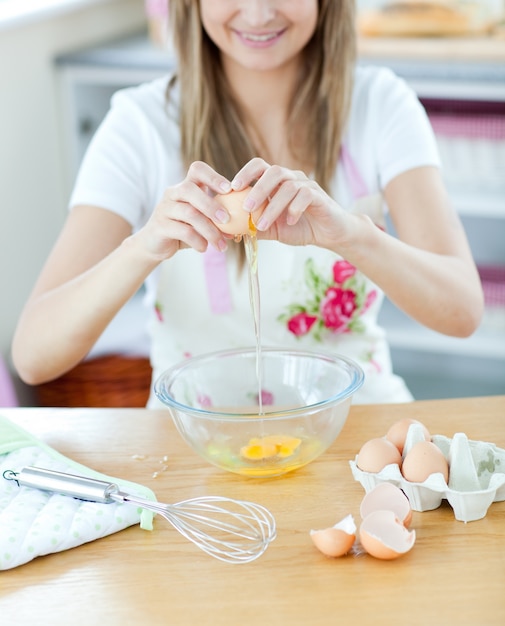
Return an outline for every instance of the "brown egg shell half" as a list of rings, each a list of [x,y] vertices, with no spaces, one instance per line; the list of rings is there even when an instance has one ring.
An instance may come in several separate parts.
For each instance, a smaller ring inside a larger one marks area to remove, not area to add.
[[[363,497],[360,507],[360,515],[363,520],[372,513],[378,510],[387,510],[392,511],[395,515],[406,527],[410,526],[412,519],[412,510],[408,498],[402,490],[392,483],[384,482],[377,485]]]
[[[310,530],[310,536],[313,543],[318,550],[326,556],[331,557],[338,557],[343,556],[349,552],[354,544],[357,530],[352,515],[348,515],[343,519],[332,527],[319,530]]]
[[[355,541],[355,535],[350,535],[339,529],[330,527],[330,528],[319,530],[312,530],[310,533],[311,538],[316,548],[327,557],[338,557],[343,556],[350,551]]]
[[[393,511],[383,510],[379,510],[371,513],[363,520],[360,526],[359,535],[361,545],[365,551],[375,558],[386,560],[392,560],[404,555],[412,549],[416,539],[415,531],[406,529],[404,525],[396,516]]]

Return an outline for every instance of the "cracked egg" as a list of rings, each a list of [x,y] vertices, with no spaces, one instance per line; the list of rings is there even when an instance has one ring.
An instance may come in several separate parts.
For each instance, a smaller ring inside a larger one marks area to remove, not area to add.
[[[215,223],[223,233],[239,237],[246,235],[256,235],[256,229],[255,225],[258,221],[266,206],[266,202],[250,213],[244,209],[243,205],[245,200],[251,190],[251,186],[239,191],[230,191],[229,193],[216,195],[215,199],[223,205],[230,215],[230,220],[225,224]]]
[[[331,557],[338,557],[343,556],[351,550],[354,544],[356,537],[356,526],[352,515],[349,514],[339,522],[331,527],[319,530],[310,530],[310,536],[312,541],[318,550],[326,556]]]
[[[389,560],[398,558],[411,550],[415,542],[416,537],[415,532],[408,529],[412,516],[410,505],[407,497],[399,488],[389,483],[382,483],[373,488],[362,500],[360,507],[360,514],[362,519],[358,533],[353,518],[350,514],[332,527],[319,530],[310,530],[310,536],[315,547],[327,557],[341,557],[351,552],[355,555],[366,553],[378,559]],[[355,541],[357,533],[360,540]]]

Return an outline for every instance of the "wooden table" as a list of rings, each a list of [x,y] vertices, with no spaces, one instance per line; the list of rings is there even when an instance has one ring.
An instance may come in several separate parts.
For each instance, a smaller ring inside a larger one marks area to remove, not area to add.
[[[396,561],[380,561],[368,556],[327,559],[312,546],[309,529],[328,527],[351,512],[358,520],[363,488],[352,478],[348,462],[368,438],[383,435],[391,423],[407,415],[422,420],[432,432],[449,436],[464,431],[469,438],[493,442],[505,449],[505,396],[482,398],[416,402],[406,405],[354,406],[339,438],[320,459],[292,474],[276,479],[249,479],[226,473],[207,465],[182,442],[165,411],[107,409],[0,409],[0,413],[27,429],[64,454],[96,470],[151,486],[161,501],[169,502],[204,494],[217,494],[257,501],[269,507],[277,519],[278,537],[262,557],[250,564],[232,565],[217,561],[194,547],[160,518],[156,518],[154,532],[144,531],[137,526],[71,550],[43,557],[12,570],[0,572],[0,622],[3,626],[114,625],[118,624],[181,625],[347,625],[501,625],[505,624],[505,502],[493,503],[484,519],[466,524],[455,520],[451,509],[446,503],[433,512],[414,513],[412,525],[418,536],[412,552]],[[152,478],[163,456],[168,455],[169,470]],[[144,460],[135,459],[134,455],[147,455]]]

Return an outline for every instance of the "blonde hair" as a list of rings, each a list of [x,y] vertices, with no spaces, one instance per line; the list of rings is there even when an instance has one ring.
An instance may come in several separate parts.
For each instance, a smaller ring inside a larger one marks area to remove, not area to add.
[[[178,59],[177,74],[169,85],[169,92],[177,81],[180,89],[179,121],[181,132],[181,154],[187,168],[195,159],[207,162],[218,172],[231,179],[248,160],[262,154],[246,132],[242,115],[232,95],[221,65],[219,50],[205,32],[200,19],[199,0],[170,0],[170,18],[175,51]],[[328,192],[335,173],[351,99],[353,74],[356,56],[355,15],[355,0],[319,0],[319,13],[315,32],[303,51],[304,60],[289,111],[288,126],[294,129],[303,128],[303,162],[308,162],[317,182]],[[295,145],[291,149],[296,157]]]

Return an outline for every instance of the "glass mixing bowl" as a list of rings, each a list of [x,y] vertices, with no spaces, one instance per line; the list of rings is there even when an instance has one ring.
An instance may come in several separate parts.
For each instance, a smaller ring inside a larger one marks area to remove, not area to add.
[[[306,351],[262,348],[258,361],[256,348],[215,352],[187,359],[164,372],[155,383],[154,390],[160,401],[168,407],[179,432],[187,443],[203,458],[219,468],[246,476],[265,477],[281,475],[304,466],[322,454],[334,441],[339,434],[347,418],[353,394],[360,388],[364,380],[364,373],[357,364],[344,356]]]

